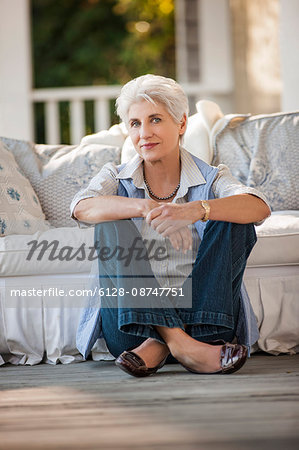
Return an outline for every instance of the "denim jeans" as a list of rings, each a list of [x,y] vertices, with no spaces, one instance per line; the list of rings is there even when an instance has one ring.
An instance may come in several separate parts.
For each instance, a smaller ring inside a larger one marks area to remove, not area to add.
[[[110,351],[116,358],[122,351],[139,346],[145,339],[152,337],[164,343],[154,326],[177,327],[183,329],[192,337],[203,342],[209,342],[220,339],[230,342],[234,339],[239,312],[241,283],[247,259],[256,241],[256,236],[253,224],[247,225],[216,221],[208,221],[190,276],[182,287],[184,292],[187,285],[192,280],[191,287],[192,303],[187,307],[178,305],[173,297],[167,294],[156,297],[139,298],[140,305],[136,306],[136,299],[131,294],[133,285],[137,293],[141,287],[160,288],[147,259],[137,260],[132,258],[128,265],[124,259],[118,257],[106,258],[98,252],[100,284],[104,292],[111,294],[113,288],[117,296],[102,295],[101,318],[102,333]],[[95,228],[95,241],[112,249],[117,248],[128,249],[136,237],[142,245],[141,236],[132,219],[97,224]],[[127,295],[118,295],[119,292],[127,292]]]

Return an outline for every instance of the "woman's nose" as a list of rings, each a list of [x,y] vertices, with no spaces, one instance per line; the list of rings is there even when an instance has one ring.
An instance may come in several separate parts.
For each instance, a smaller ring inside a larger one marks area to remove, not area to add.
[[[144,139],[151,136],[152,135],[152,131],[149,125],[150,124],[142,123],[140,127],[140,138],[142,138]]]

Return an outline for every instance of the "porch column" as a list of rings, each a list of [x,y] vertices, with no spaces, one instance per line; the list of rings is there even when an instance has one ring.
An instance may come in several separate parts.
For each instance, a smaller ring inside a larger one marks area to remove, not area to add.
[[[33,133],[32,106],[31,108],[30,94],[32,85],[31,58],[30,17],[30,0],[0,0],[0,15],[1,19],[0,36],[0,136],[29,140],[32,139]]]
[[[198,86],[200,97],[212,100],[218,103],[224,112],[232,111],[233,87],[234,83],[233,76],[232,47],[229,0],[175,0],[176,16],[176,54],[177,76],[178,81],[182,83],[193,83]]]
[[[299,81],[299,53],[298,49],[299,35],[298,21],[299,13],[299,0],[280,0],[280,52],[281,66],[282,90],[281,107],[282,111],[299,110],[299,89],[298,85]]]

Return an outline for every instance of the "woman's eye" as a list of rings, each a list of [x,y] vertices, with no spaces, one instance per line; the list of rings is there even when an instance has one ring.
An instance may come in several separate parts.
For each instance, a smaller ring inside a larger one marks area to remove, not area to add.
[[[158,123],[162,120],[160,118],[156,117],[157,118],[153,118],[153,122],[156,123]]]
[[[139,123],[138,121],[132,121],[130,125],[132,126],[130,127],[136,127],[140,124]]]

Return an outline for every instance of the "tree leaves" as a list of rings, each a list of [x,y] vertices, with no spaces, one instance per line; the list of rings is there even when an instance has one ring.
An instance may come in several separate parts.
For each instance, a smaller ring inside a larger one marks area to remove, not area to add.
[[[174,0],[59,0],[32,0],[32,18],[34,71],[35,87],[52,87],[109,84],[122,84],[132,78],[145,73],[157,73],[162,75],[175,77],[174,10]]]

